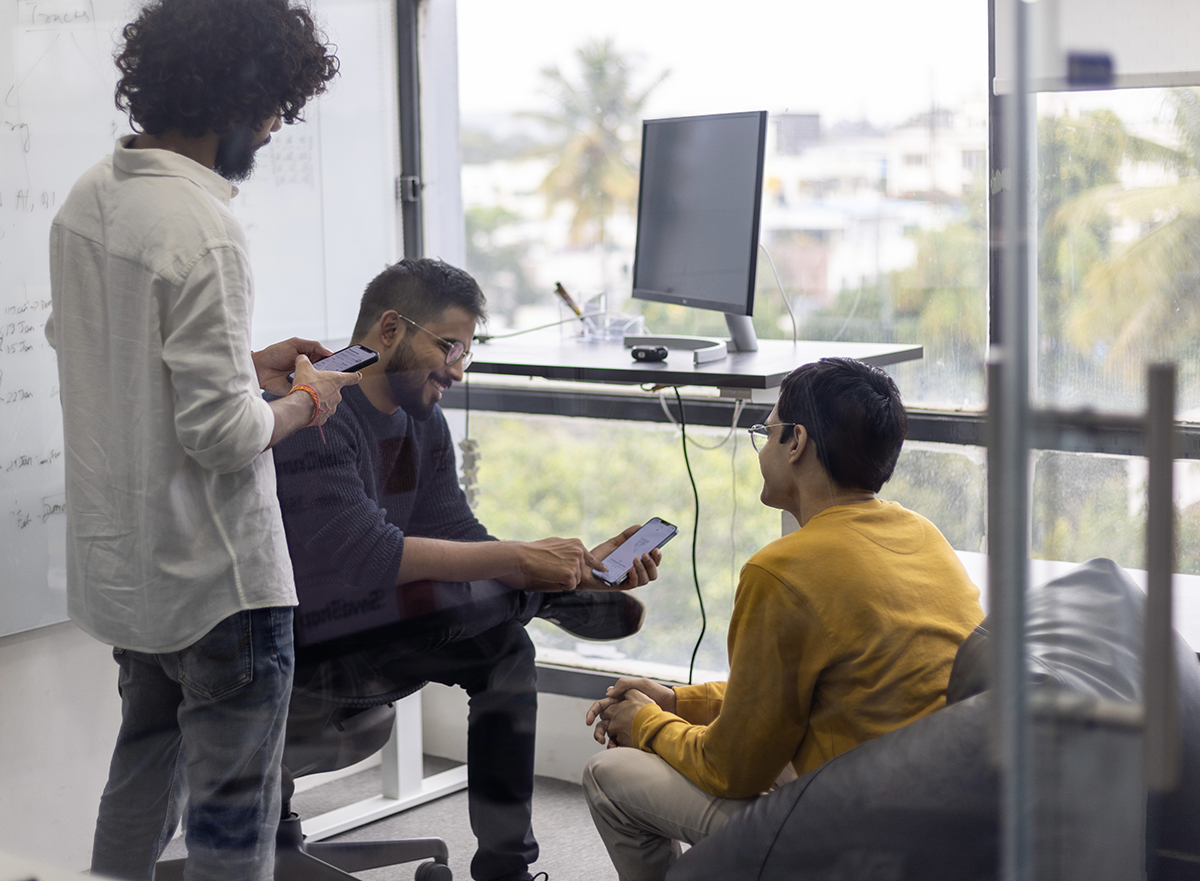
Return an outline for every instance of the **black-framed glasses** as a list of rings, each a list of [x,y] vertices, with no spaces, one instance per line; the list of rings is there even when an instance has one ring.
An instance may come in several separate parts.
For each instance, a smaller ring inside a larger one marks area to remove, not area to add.
[[[782,426],[789,426],[794,427],[797,423],[784,422],[779,423],[765,424],[756,424],[747,429],[754,449],[758,453],[762,448],[760,444],[765,445],[769,437],[769,429]]]
[[[446,340],[409,318],[399,313],[395,313],[405,322],[435,338],[446,350],[445,363],[449,366],[461,361],[464,371],[468,368],[473,359],[473,352],[468,350],[463,342]]]

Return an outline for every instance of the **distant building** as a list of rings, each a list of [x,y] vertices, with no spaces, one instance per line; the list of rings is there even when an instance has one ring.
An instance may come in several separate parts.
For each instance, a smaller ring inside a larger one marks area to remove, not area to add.
[[[890,197],[906,199],[959,200],[973,188],[985,184],[987,176],[987,124],[986,105],[969,105],[958,112],[940,108],[919,115],[908,122],[888,132],[886,139],[886,192]]]
[[[784,113],[773,117],[776,129],[776,152],[780,155],[797,155],[810,146],[819,142],[821,137],[819,114],[804,114]]]
[[[769,249],[791,295],[815,307],[827,304],[842,290],[876,283],[882,275],[911,266],[916,257],[915,231],[941,227],[961,211],[961,200],[986,179],[986,107],[955,110],[936,109],[887,132],[864,121],[840,122],[825,129],[817,113],[784,113],[772,115],[767,137],[761,239]],[[463,197],[468,208],[503,208],[514,220],[491,237],[496,244],[525,244],[528,276],[537,289],[551,290],[556,279],[590,290],[607,289],[619,298],[628,293],[637,219],[625,212],[606,221],[607,249],[569,243],[570,207],[562,203],[549,212],[538,186],[552,166],[552,159],[528,154],[463,164]]]

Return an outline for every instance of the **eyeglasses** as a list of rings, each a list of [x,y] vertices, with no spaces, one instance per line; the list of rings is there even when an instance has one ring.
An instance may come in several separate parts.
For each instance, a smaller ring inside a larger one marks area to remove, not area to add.
[[[769,437],[769,429],[781,426],[789,426],[794,427],[797,423],[783,422],[785,423],[761,424],[755,424],[748,429],[752,445],[757,453],[763,448],[760,444],[765,445]]]
[[[464,343],[460,341],[449,341],[435,334],[416,322],[400,314],[396,313],[405,322],[435,338],[446,349],[445,363],[449,366],[461,361],[463,370],[467,370],[473,359],[473,352],[467,349]]]

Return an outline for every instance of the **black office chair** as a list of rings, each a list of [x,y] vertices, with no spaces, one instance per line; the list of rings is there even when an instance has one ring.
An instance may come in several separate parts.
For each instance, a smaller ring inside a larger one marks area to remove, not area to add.
[[[427,859],[415,872],[415,881],[452,881],[446,844],[438,838],[348,842],[305,842],[299,816],[290,810],[295,779],[304,775],[343,769],[381,750],[390,737],[395,716],[395,702],[420,690],[425,682],[396,683],[381,678],[351,655],[304,666],[298,665],[289,710],[281,780],[282,798],[281,819],[276,839],[276,881],[354,881],[353,872]],[[159,861],[156,881],[182,880],[184,860]]]

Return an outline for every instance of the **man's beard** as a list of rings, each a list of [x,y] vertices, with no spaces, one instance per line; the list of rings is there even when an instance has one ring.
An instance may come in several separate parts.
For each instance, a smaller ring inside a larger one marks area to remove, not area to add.
[[[247,123],[241,123],[219,139],[214,167],[215,171],[230,182],[239,183],[248,179],[254,171],[257,149],[266,144],[252,145],[255,129]]]
[[[432,416],[435,403],[427,403],[424,394],[425,385],[428,381],[429,371],[418,367],[410,344],[402,342],[390,358],[385,368],[385,372],[394,402],[409,415],[418,421],[425,421]]]

